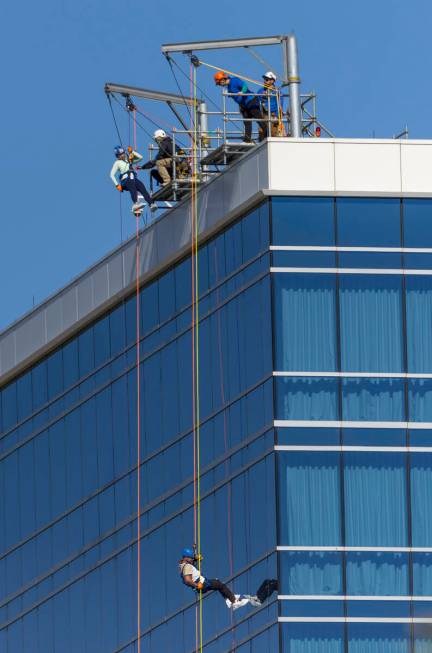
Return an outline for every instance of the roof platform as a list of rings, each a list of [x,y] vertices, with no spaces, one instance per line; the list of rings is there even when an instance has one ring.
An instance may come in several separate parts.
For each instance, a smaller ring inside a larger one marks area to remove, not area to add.
[[[190,176],[186,178],[179,178],[164,186],[159,187],[151,196],[153,202],[164,201],[178,201],[182,199],[191,192],[193,180]],[[199,184],[199,180],[195,180],[195,185]]]
[[[201,165],[229,165],[255,147],[255,143],[235,142],[227,141],[204,157],[200,161]]]

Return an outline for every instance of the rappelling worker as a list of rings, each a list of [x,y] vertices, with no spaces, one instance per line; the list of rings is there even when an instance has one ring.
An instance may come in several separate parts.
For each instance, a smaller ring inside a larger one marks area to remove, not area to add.
[[[119,192],[125,191],[129,191],[133,202],[132,211],[138,211],[143,208],[144,204],[142,201],[138,201],[138,193],[141,193],[145,201],[150,207],[151,211],[157,210],[157,205],[153,203],[149,194],[143,183],[138,179],[137,174],[133,166],[136,163],[142,160],[143,156],[128,146],[127,151],[121,146],[116,146],[114,149],[116,160],[113,165],[110,174],[111,179]]]
[[[265,130],[260,129],[259,140],[263,140],[270,135],[274,137],[283,135],[280,132],[282,107],[281,103],[280,88],[276,86],[277,77],[272,71],[268,71],[263,75],[264,85],[257,91],[257,95],[260,99],[262,115],[266,119],[264,120]]]
[[[200,570],[195,566],[200,563],[200,559],[192,548],[185,548],[182,552],[179,567],[180,575],[183,583],[197,592],[206,593],[213,590],[218,591],[223,597],[228,607],[235,610],[248,604],[250,599],[240,595],[234,595],[229,588],[218,579],[208,579],[201,575]]]
[[[157,129],[154,133],[154,138],[159,148],[156,157],[150,160],[141,167],[141,169],[151,169],[151,175],[159,185],[166,186],[171,182],[173,174],[174,157],[180,156],[185,153],[179,146],[175,145],[173,139],[163,129]],[[186,160],[180,158],[176,159],[176,176],[179,178],[186,177],[189,167]],[[152,169],[156,167],[156,170]]]
[[[244,143],[252,143],[252,120],[255,119],[258,123],[260,130],[265,130],[261,105],[260,100],[257,96],[252,94],[245,81],[237,77],[228,74],[222,71],[218,71],[214,76],[215,85],[226,87],[228,92],[234,101],[238,104],[240,112],[244,120]]]

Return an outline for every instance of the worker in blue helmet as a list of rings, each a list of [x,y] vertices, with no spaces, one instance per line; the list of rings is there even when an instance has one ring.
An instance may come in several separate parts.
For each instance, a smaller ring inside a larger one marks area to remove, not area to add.
[[[113,165],[110,174],[111,179],[119,192],[126,191],[130,192],[133,203],[132,211],[139,211],[144,207],[144,203],[138,200],[138,193],[140,193],[152,211],[157,210],[157,205],[153,203],[147,189],[138,177],[133,165],[143,159],[142,155],[132,149],[132,147],[128,147],[127,151],[121,146],[116,146],[114,149],[116,160]]]
[[[223,596],[228,607],[235,610],[250,603],[253,607],[259,607],[270,597],[272,593],[278,590],[278,582],[274,579],[268,579],[264,580],[257,591],[256,595],[234,595],[229,588],[217,579],[208,579],[201,575],[201,570],[195,566],[201,562],[202,557],[196,554],[193,548],[185,548],[182,552],[182,556],[179,562],[179,567],[180,573],[183,583],[198,592],[205,593],[212,590],[217,590]]]
[[[244,606],[249,603],[249,599],[240,595],[234,595],[230,589],[218,579],[210,579],[206,578],[202,575],[200,570],[196,565],[200,566],[201,557],[197,555],[191,547],[183,549],[179,563],[179,570],[182,581],[186,586],[191,587],[194,591],[199,592],[206,593],[213,590],[218,591],[224,598],[227,606],[234,610]]]

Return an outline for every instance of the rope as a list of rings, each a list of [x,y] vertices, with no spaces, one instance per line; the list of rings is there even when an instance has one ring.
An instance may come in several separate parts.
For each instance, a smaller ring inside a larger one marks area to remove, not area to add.
[[[139,216],[136,214],[136,367],[137,371],[136,375],[137,391],[137,653],[141,653],[141,527],[141,508],[140,504],[141,486],[140,472],[141,450],[141,439],[140,435],[141,431],[140,400],[140,323],[140,299],[139,284],[140,262],[139,239]],[[134,109],[133,117],[134,150],[137,151],[136,124],[136,112]]]
[[[191,252],[192,286],[192,380],[193,402],[194,462],[194,540],[197,544],[198,562],[199,573],[201,574],[201,523],[200,504],[201,500],[200,491],[200,404],[199,381],[199,289],[198,266],[198,227],[196,174],[197,170],[197,105],[195,101],[191,115],[192,177],[191,192]],[[203,624],[202,591],[199,591],[199,604],[196,608],[196,651],[202,653],[203,647]],[[196,100],[196,69],[191,65],[190,76],[191,94]]]
[[[216,108],[222,115],[223,111],[219,105],[197,84],[196,87],[200,92],[202,96],[206,98],[211,105]],[[177,62],[173,58],[171,61],[175,64],[181,73],[189,80],[189,76],[183,70]],[[237,131],[241,132],[241,130],[236,122],[229,118],[228,117],[228,122],[232,123]],[[170,68],[172,69],[172,64]]]
[[[111,111],[114,122],[118,137],[120,145],[123,147],[123,145],[120,133],[115,115],[112,104],[111,95],[107,93],[107,97]],[[114,99],[116,99],[115,97],[114,95]]]
[[[223,72],[229,75],[236,76],[242,79],[243,80],[250,82],[259,86],[260,86],[264,85],[262,81],[258,81],[254,79],[250,78],[239,73],[236,73],[217,66],[212,65],[205,62],[200,59],[199,61],[201,65],[203,65],[214,70]]]

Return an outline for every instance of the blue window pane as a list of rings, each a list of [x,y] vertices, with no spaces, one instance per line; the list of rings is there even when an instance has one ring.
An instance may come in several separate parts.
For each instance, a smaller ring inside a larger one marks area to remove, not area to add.
[[[287,454],[279,453],[281,505],[280,503],[281,544],[305,546],[336,545],[340,544],[340,477],[339,458],[338,454],[330,453],[291,452]]]
[[[432,367],[432,276],[418,276],[408,275],[406,278],[406,304],[407,338],[408,371],[412,373],[432,373]]]
[[[63,391],[63,352],[61,348],[48,357],[47,362],[48,386],[48,394],[51,399]]]
[[[248,261],[259,253],[263,247],[261,247],[260,218],[260,209],[257,209],[246,216],[241,220],[242,236],[243,262]]]
[[[430,547],[432,543],[432,525],[430,517],[430,509],[432,498],[432,454],[428,453],[413,453],[411,456],[411,467],[410,471],[411,489],[412,531],[413,546],[418,547]]]
[[[279,594],[308,595],[337,595],[342,594],[342,558],[340,553],[330,552],[302,552],[283,552],[279,553],[280,569],[280,578],[281,586],[279,590]]]
[[[339,252],[339,267],[344,268],[362,268],[385,269],[402,269],[402,253],[387,253],[365,252]]]
[[[16,382],[17,400],[17,413],[18,421],[22,420],[32,412],[32,386],[30,373],[27,373],[18,378]]]
[[[384,429],[376,428],[372,429],[352,428],[352,429],[343,429],[343,444],[346,446],[387,446],[391,447],[398,446],[407,446],[407,431],[404,429]]]
[[[414,270],[412,269],[421,270],[427,270],[432,269],[432,253],[406,253],[406,251],[403,255],[404,264],[404,268],[408,270]]]
[[[403,618],[408,619],[411,615],[411,604],[408,599],[404,601],[384,600],[377,601],[367,600],[346,601],[346,612],[348,617],[373,618]]]
[[[419,248],[432,247],[432,203],[430,199],[403,199],[403,206],[404,242],[404,247],[415,247]]]
[[[275,339],[276,369],[282,371],[336,371],[336,307],[335,303],[336,285],[335,275],[293,274],[273,274],[275,301]]]
[[[362,371],[398,372],[403,371],[402,306],[402,292],[401,277],[394,275],[390,276],[382,275],[377,276],[353,274],[355,275],[340,275],[340,309],[341,355],[342,370],[351,372]]]
[[[381,546],[385,547],[406,546],[407,542],[406,458],[402,453],[361,453],[345,453],[344,481],[345,485],[345,511],[346,545],[351,546]]]
[[[408,555],[403,553],[364,552],[348,552],[346,556],[347,595],[382,596],[402,596],[408,594]]]
[[[412,379],[408,381],[409,407],[409,420],[415,422],[432,422],[432,379]]]
[[[32,378],[33,409],[35,410],[47,402],[48,398],[47,369],[46,361],[43,362],[34,367],[31,372]]]
[[[410,653],[410,630],[409,625],[393,623],[386,624],[360,623],[348,623],[348,653]]]
[[[400,208],[400,199],[338,198],[336,202],[337,210],[338,246],[352,246],[401,247]]]
[[[276,399],[276,419],[281,420],[338,420],[338,380],[331,378],[319,378],[277,377],[275,381]]]
[[[414,653],[429,653],[432,649],[432,624],[425,623],[421,624],[414,624]],[[429,616],[431,613],[431,606],[429,606],[428,614],[425,616]]]
[[[109,322],[109,318],[107,315],[106,317],[97,321],[94,326],[94,364],[96,368],[110,358],[110,343]]]
[[[278,428],[277,431],[277,443],[281,445],[327,445],[329,446],[340,445],[340,430],[331,428],[314,428],[294,427]]]
[[[283,653],[343,653],[344,649],[344,628],[343,624],[337,623],[291,623],[282,625]],[[370,653],[370,651],[365,652],[363,653]]]
[[[75,338],[63,347],[63,365],[64,385],[65,389],[69,387],[78,381],[79,377],[78,352],[78,343]]]
[[[158,282],[159,300],[160,322],[162,323],[174,315],[175,311],[175,294],[174,273],[172,269],[168,272],[160,277]]]
[[[189,256],[186,260],[176,266],[175,271],[175,283],[176,305],[176,311],[180,310],[186,306],[190,305],[192,299],[191,282],[192,267],[191,264],[191,259]]]
[[[272,199],[272,218],[273,244],[286,245],[304,245],[335,246],[334,219],[334,200],[330,198],[294,198],[281,197]]]
[[[432,553],[418,553],[416,552],[412,554],[413,584],[413,596],[432,596]]]
[[[141,325],[140,329],[142,334],[146,333],[155,328],[159,322],[159,293],[158,282],[155,281],[147,286],[141,291],[140,296]],[[171,284],[175,280],[170,276]],[[176,293],[177,291],[177,279],[176,281]]]
[[[124,304],[122,304],[111,312],[109,316],[110,347],[112,356],[114,356],[124,349],[126,343],[125,332],[125,313]]]
[[[405,408],[404,393],[405,381],[397,379],[386,379],[344,378],[342,382],[343,420],[363,421],[405,421]]]
[[[16,383],[11,383],[3,389],[1,394],[3,421],[3,430],[5,431],[16,425],[18,420],[17,409],[17,388]]]
[[[272,266],[277,267],[288,267],[335,268],[336,266],[336,256],[335,252],[312,251],[272,251]]]
[[[78,341],[79,369],[80,375],[81,377],[86,375],[93,370],[95,364],[94,359],[94,351],[93,328],[89,328],[80,334]]]

